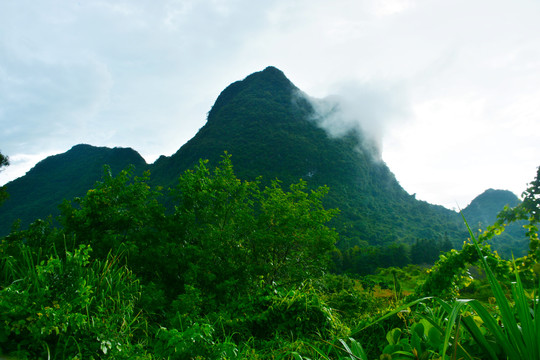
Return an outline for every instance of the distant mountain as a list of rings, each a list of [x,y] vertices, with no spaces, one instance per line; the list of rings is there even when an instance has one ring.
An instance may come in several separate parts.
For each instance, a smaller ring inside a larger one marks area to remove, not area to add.
[[[517,206],[520,202],[519,198],[512,192],[505,190],[488,189],[483,193],[478,196],[462,211],[469,224],[473,230],[481,229],[484,230],[495,222],[497,218],[497,214],[506,206],[513,207]],[[493,249],[498,251],[500,255],[506,258],[511,258],[512,254],[517,257],[527,254],[529,242],[525,235],[526,231],[522,226],[525,222],[518,222],[507,226],[504,232],[499,236],[493,239]]]
[[[98,148],[87,145],[78,145],[65,153],[47,158],[21,178],[9,183],[7,189],[11,196],[0,209],[0,235],[5,234],[15,218],[22,218],[24,227],[32,219],[56,213],[56,207],[63,200],[82,195],[101,177],[103,164],[110,164],[114,174],[132,163],[139,171],[150,169],[153,185],[173,186],[183,171],[194,166],[201,158],[209,160],[211,166],[215,166],[225,151],[230,155],[238,178],[253,179],[261,175],[266,183],[277,178],[286,186],[303,178],[311,188],[327,184],[331,189],[326,201],[326,207],[337,207],[342,211],[333,224],[342,236],[338,246],[342,251],[344,268],[352,267],[359,257],[373,257],[370,272],[381,262],[398,265],[406,260],[405,251],[408,245],[417,243],[419,239],[448,243],[448,239],[458,247],[467,235],[461,219],[456,212],[415,199],[402,188],[388,166],[363,145],[369,142],[361,132],[353,130],[341,137],[333,137],[320,127],[312,102],[276,68],[268,67],[228,86],[219,96],[210,111],[206,123],[195,136],[170,157],[162,156],[153,164],[147,165],[142,157],[132,149]],[[371,256],[380,249],[393,249],[390,253],[382,251],[386,260]]]
[[[519,198],[512,192],[505,190],[489,189],[476,197],[463,211],[463,213],[470,224],[480,224],[483,226],[491,225],[495,222],[497,214],[506,206],[513,207],[517,206],[520,202]]]
[[[134,150],[130,148],[116,148],[96,147],[88,145],[76,145],[65,153],[48,157],[39,163],[23,176],[7,184],[6,186],[9,197],[0,208],[0,236],[7,234],[15,221],[20,218],[23,229],[35,219],[59,214],[58,205],[65,199],[71,199],[77,196],[82,196],[102,177],[104,164],[109,165],[114,175],[131,164],[142,169],[147,165],[144,159]]]

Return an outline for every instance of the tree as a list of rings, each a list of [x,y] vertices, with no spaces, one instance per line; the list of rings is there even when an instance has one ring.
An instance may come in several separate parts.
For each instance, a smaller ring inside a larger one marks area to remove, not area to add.
[[[494,225],[490,226],[484,234],[480,238],[481,241],[491,239],[494,235],[498,235],[502,233],[507,225],[517,221],[524,220],[529,223],[523,226],[527,231],[526,235],[529,239],[529,259],[534,261],[540,258],[540,241],[538,235],[538,224],[540,221],[540,167],[538,167],[536,176],[529,186],[522,194],[523,201],[515,207],[511,208],[507,206],[497,215],[497,220]]]
[[[291,185],[290,191],[284,191],[278,180],[261,190],[260,181],[241,181],[235,176],[230,158],[227,154],[214,171],[208,169],[206,161],[201,161],[194,171],[188,171],[183,174],[174,193],[175,211],[171,219],[169,233],[185,268],[184,282],[216,296],[216,301],[236,296],[242,291],[250,291],[261,279],[267,283],[297,283],[309,277],[318,275],[329,266],[331,253],[338,233],[324,225],[336,214],[338,210],[324,210],[322,200],[328,191],[325,186],[307,193],[305,181]]]
[[[96,257],[103,258],[111,251],[122,253],[130,268],[148,284],[155,284],[169,300],[178,298],[188,291],[201,293],[205,301],[204,308],[210,311],[221,304],[246,293],[254,292],[261,283],[294,284],[322,273],[329,265],[337,233],[325,225],[338,211],[323,209],[322,200],[328,191],[325,186],[308,192],[306,183],[301,181],[285,191],[277,180],[263,189],[259,180],[243,181],[237,178],[229,156],[225,155],[217,167],[211,171],[202,159],[196,169],[185,171],[167,197],[158,189],[152,189],[147,184],[149,173],[141,178],[133,177],[128,169],[114,178],[107,169],[102,181],[84,197],[62,205],[61,222],[67,235],[80,243],[90,245]]]
[[[329,190],[327,187],[321,187],[308,193],[306,183],[302,181],[290,186],[290,191],[284,191],[278,182],[274,181],[271,186],[264,189],[260,202],[261,209],[256,221],[256,229],[252,243],[251,258],[256,265],[258,274],[271,282],[275,281],[298,282],[308,277],[320,275],[330,262],[333,248],[337,238],[337,233],[325,225],[337,214],[337,210],[324,210],[322,200]]]
[[[2,168],[8,166],[9,166],[9,158],[1,153],[0,154],[0,171],[2,171]],[[1,186],[3,187],[0,187],[0,205],[8,196],[8,195],[6,191],[5,186]]]
[[[76,198],[72,201],[66,201],[60,206],[61,212],[60,221],[67,235],[73,235],[78,243],[92,246],[95,256],[99,258],[105,258],[109,252],[122,253],[127,260],[131,269],[144,278],[151,278],[163,267],[167,267],[168,262],[164,261],[168,253],[163,247],[167,245],[161,240],[165,236],[159,232],[164,228],[165,210],[163,205],[159,203],[160,193],[159,189],[152,189],[147,183],[149,179],[149,173],[145,173],[142,177],[133,177],[133,167],[123,170],[115,178],[111,173],[110,168],[106,165],[102,180],[82,198]]]

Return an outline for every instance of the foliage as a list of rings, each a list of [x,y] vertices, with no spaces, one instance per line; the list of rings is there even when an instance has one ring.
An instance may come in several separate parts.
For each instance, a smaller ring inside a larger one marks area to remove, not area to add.
[[[46,219],[49,215],[56,216],[60,214],[58,206],[64,199],[71,199],[78,196],[82,196],[101,178],[103,165],[108,164],[112,172],[116,174],[131,164],[135,166],[139,175],[147,165],[144,159],[134,150],[127,148],[106,148],[80,144],[75,146],[65,153],[48,157],[40,162],[23,176],[10,182],[5,186],[10,196],[0,208],[0,236],[4,236],[9,233],[14,223],[19,220],[21,228],[25,229],[37,218]]]
[[[3,167],[9,166],[9,158],[6,156],[0,153],[0,171],[1,171]],[[0,205],[8,196],[6,190],[4,186],[0,187]]]
[[[142,177],[133,177],[133,166],[121,172],[114,178],[109,167],[105,167],[102,180],[82,198],[77,197],[72,201],[64,201],[60,207],[62,215],[58,218],[66,234],[73,236],[78,243],[91,245],[97,258],[103,258],[113,249],[119,253],[123,253],[130,267],[140,276],[144,278],[152,278],[162,267],[162,262],[159,258],[160,254],[166,253],[160,240],[163,235],[159,230],[164,226],[165,208],[159,203],[160,195],[159,189],[154,190],[147,184],[149,173],[145,173]]]
[[[540,287],[535,288],[536,292],[532,299],[532,305],[530,305],[514,260],[514,273],[516,277],[516,282],[512,284],[512,297],[514,304],[511,304],[484,257],[481,257],[483,267],[486,272],[500,312],[499,320],[502,324],[502,328],[493,318],[491,314],[477,301],[471,301],[471,306],[481,318],[495,338],[505,356],[510,359],[540,359],[540,308],[538,304],[540,299],[538,294]],[[536,223],[539,219],[536,215],[539,203],[534,195],[539,187],[540,171],[539,167],[537,178],[532,184],[525,196],[526,205],[524,205],[525,211],[530,212],[529,223]],[[469,231],[477,252],[481,254],[480,248],[472,232],[469,227]],[[533,244],[531,251],[536,251]],[[480,344],[484,343],[480,337]],[[534,238],[534,234],[528,235]]]
[[[498,359],[503,357],[510,359],[540,359],[540,349],[538,341],[540,337],[540,312],[538,308],[538,293],[539,289],[537,284],[531,299],[524,289],[515,260],[513,265],[516,282],[512,284],[511,299],[507,298],[507,293],[496,278],[490,262],[493,258],[485,255],[489,247],[481,247],[469,227],[472,244],[461,251],[474,250],[487,276],[497,306],[493,307],[473,299],[452,299],[448,302],[438,297],[428,297],[415,300],[392,311],[375,322],[379,322],[396,314],[400,315],[405,321],[405,327],[396,327],[387,333],[388,344],[383,351],[381,358],[444,359],[448,357],[470,359],[483,358]],[[352,334],[365,330],[357,329]],[[450,262],[442,262],[446,265]]]
[[[500,219],[527,219],[531,246],[530,255],[512,263],[502,260],[486,242],[500,224],[481,234],[481,244],[469,228],[471,240],[460,251],[452,250],[443,254],[413,296],[408,293],[426,274],[419,266],[395,267],[375,270],[374,258],[388,265],[410,260],[406,256],[429,257],[425,248],[443,247],[445,236],[419,236],[414,244],[405,240],[390,246],[386,240],[369,248],[361,239],[353,250],[336,250],[337,232],[328,225],[337,212],[324,207],[328,187],[313,188],[303,180],[284,187],[280,181],[238,180],[227,153],[216,168],[210,168],[206,160],[184,173],[168,191],[152,186],[148,172],[136,177],[134,167],[120,172],[115,178],[107,167],[101,180],[83,196],[62,204],[60,218],[34,222],[27,230],[13,230],[0,244],[0,354],[19,358],[260,359],[336,359],[401,358],[414,359],[465,358],[538,358],[539,318],[537,284],[532,282],[537,261],[536,234],[539,182],[532,182],[523,203],[504,212]],[[497,303],[457,298],[470,280],[468,270],[473,263],[481,263],[489,281],[490,293]],[[363,277],[328,273],[332,256],[341,271],[366,269],[377,274]],[[533,284],[535,292],[531,295],[524,288]]]
[[[23,358],[65,357],[134,358],[148,357],[149,348],[156,358],[228,358],[252,351],[250,347],[239,348],[232,339],[257,339],[257,344],[268,343],[263,347],[280,348],[285,337],[300,339],[316,336],[331,338],[345,328],[315,289],[303,283],[307,278],[320,276],[327,269],[337,233],[325,225],[335,214],[337,210],[325,210],[321,202],[328,188],[308,190],[303,182],[291,185],[289,191],[283,190],[278,180],[261,189],[260,181],[240,181],[234,174],[229,156],[225,156],[220,166],[210,171],[203,160],[195,170],[186,172],[179,178],[177,187],[167,194],[148,185],[149,174],[134,178],[132,169],[124,170],[114,178],[107,167],[102,180],[83,197],[62,203],[58,229],[50,221],[36,221],[26,230],[16,230],[2,240],[2,253],[2,329],[0,340],[3,352]]]
[[[484,231],[497,220],[497,216],[505,206],[512,208],[518,206],[521,202],[517,196],[510,191],[489,189],[478,196],[462,211],[471,227],[475,230]],[[493,250],[497,252],[502,258],[508,260],[513,257],[520,257],[526,255],[529,247],[529,242],[523,227],[527,222],[522,220],[507,224],[505,231],[490,239],[490,243]]]
[[[334,311],[338,313],[343,321],[349,324],[353,324],[359,321],[363,316],[377,312],[381,308],[385,306],[383,299],[375,297],[373,293],[373,288],[369,289],[364,289],[365,283],[361,283],[346,276],[342,275],[326,274],[315,282],[315,284],[327,303]]]
[[[154,345],[154,352],[162,358],[171,359],[227,359],[240,358],[238,353],[239,351],[235,343],[228,341],[220,342],[215,339],[213,326],[206,323],[195,323],[184,330],[170,329],[163,327],[159,329],[156,335],[156,341]]]
[[[322,205],[322,199],[328,190],[324,188],[307,192],[304,182],[291,185],[289,192],[285,192],[277,181],[261,190],[259,181],[251,182],[237,180],[233,172],[230,157],[226,156],[218,168],[211,172],[202,161],[195,171],[187,171],[180,179],[178,187],[172,192],[177,204],[171,219],[169,233],[178,238],[182,249],[177,252],[189,266],[185,271],[186,282],[206,292],[211,290],[217,296],[216,301],[228,299],[243,291],[249,291],[261,279],[270,284],[275,282],[292,284],[301,282],[305,278],[318,275],[327,267],[330,260],[329,254],[336,240],[336,232],[325,225],[335,214],[336,210],[325,210]]]
[[[138,281],[129,270],[118,264],[118,258],[111,255],[102,260],[94,260],[90,259],[91,247],[82,245],[72,251],[65,251],[59,254],[54,246],[49,253],[42,252],[43,248],[33,249],[21,242],[16,247],[17,252],[12,255],[5,254],[8,239],[3,240],[1,250],[1,263],[4,275],[0,289],[0,341],[2,353],[19,358],[89,358],[97,355],[101,358],[126,359],[146,357],[143,347],[137,339],[144,339],[145,320],[136,311],[136,302],[140,295],[140,286]]]
[[[498,254],[491,252],[490,246],[486,244],[480,244],[481,256],[476,250],[475,246],[469,242],[465,242],[462,249],[459,251],[453,249],[441,255],[439,259],[429,271],[429,275],[423,284],[420,285],[416,291],[417,296],[438,296],[442,298],[455,298],[459,296],[460,290],[469,285],[473,279],[469,272],[471,265],[477,263],[480,259],[485,257],[497,273],[503,277],[508,277],[510,269],[509,263],[498,256]]]
[[[403,190],[388,167],[366,147],[367,137],[359,131],[352,131],[340,137],[330,136],[319,126],[321,121],[310,99],[299,91],[278,69],[269,67],[227,87],[219,96],[208,115],[208,121],[195,136],[170,157],[162,156],[154,164],[148,165],[131,149],[108,149],[79,145],[64,154],[49,157],[21,178],[8,184],[11,197],[0,211],[0,235],[7,234],[12,223],[19,217],[23,229],[36,217],[45,218],[50,214],[58,215],[57,205],[64,199],[83,196],[99,177],[102,164],[110,164],[112,173],[117,174],[129,164],[134,164],[133,174],[140,175],[146,170],[153,172],[149,184],[175,188],[180,174],[197,166],[201,158],[209,160],[207,166],[211,168],[217,166],[224,151],[232,154],[238,179],[253,181],[262,176],[261,185],[271,187],[274,179],[279,178],[283,189],[289,191],[289,186],[303,179],[306,183],[306,191],[328,185],[333,190],[324,197],[324,208],[341,208],[341,216],[333,218],[329,226],[337,229],[340,234],[337,245],[344,261],[336,265],[340,273],[373,274],[378,267],[403,266],[410,262],[408,249],[419,239],[437,240],[447,234],[450,242],[458,246],[466,234],[458,215],[453,211],[417,200]],[[363,251],[367,244],[370,250]]]
[[[411,264],[432,264],[438,259],[441,252],[447,252],[453,249],[453,245],[447,237],[443,240],[439,240],[417,239],[411,247]]]
[[[9,165],[9,158],[6,156],[0,153],[0,170],[3,166],[4,167]]]
[[[540,241],[538,235],[538,224],[540,221],[540,167],[538,167],[535,179],[530,183],[528,188],[522,193],[523,201],[513,208],[505,207],[497,216],[497,220],[492,226],[488,227],[487,231],[478,238],[480,242],[492,239],[494,236],[499,235],[504,232],[507,227],[514,222],[524,221],[527,223],[523,226],[526,230],[526,236],[529,240],[529,251],[528,255],[519,261],[523,263],[523,268],[529,269],[529,274],[527,274],[527,278],[531,276],[532,265],[538,261],[540,257]]]
[[[324,360],[336,359],[340,360],[344,359],[359,360],[367,360],[368,356],[360,343],[351,337],[346,340],[344,339],[339,339],[334,343],[329,343],[325,350],[312,345],[311,347],[314,353],[317,357],[317,359]],[[303,356],[297,352],[292,352],[293,359],[298,360],[311,360],[311,357]]]

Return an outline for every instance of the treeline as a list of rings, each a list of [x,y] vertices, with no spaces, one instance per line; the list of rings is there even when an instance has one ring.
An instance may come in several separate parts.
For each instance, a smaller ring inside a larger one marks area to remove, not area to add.
[[[335,248],[333,258],[336,272],[342,274],[346,273],[354,276],[363,275],[374,274],[378,268],[399,267],[403,267],[410,264],[431,266],[437,261],[441,253],[451,250],[454,247],[449,239],[447,237],[440,239],[418,239],[411,245],[400,243],[395,243],[384,246],[370,246],[366,244],[362,246],[356,245],[348,249],[342,250]]]

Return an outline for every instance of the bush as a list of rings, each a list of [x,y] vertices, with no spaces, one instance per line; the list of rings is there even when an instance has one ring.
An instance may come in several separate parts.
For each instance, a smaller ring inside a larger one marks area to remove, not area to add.
[[[83,245],[71,252],[66,250],[60,257],[54,248],[50,255],[36,263],[39,258],[25,245],[20,245],[19,257],[2,258],[3,268],[9,267],[11,276],[0,290],[0,341],[3,353],[23,359],[56,358],[88,358],[94,356],[105,358],[124,359],[145,357],[143,344],[135,344],[139,335],[144,336],[143,330],[145,322],[135,309],[135,305],[140,295],[139,283],[128,269],[118,264],[118,258],[110,255],[106,260],[90,262],[91,247]]]

